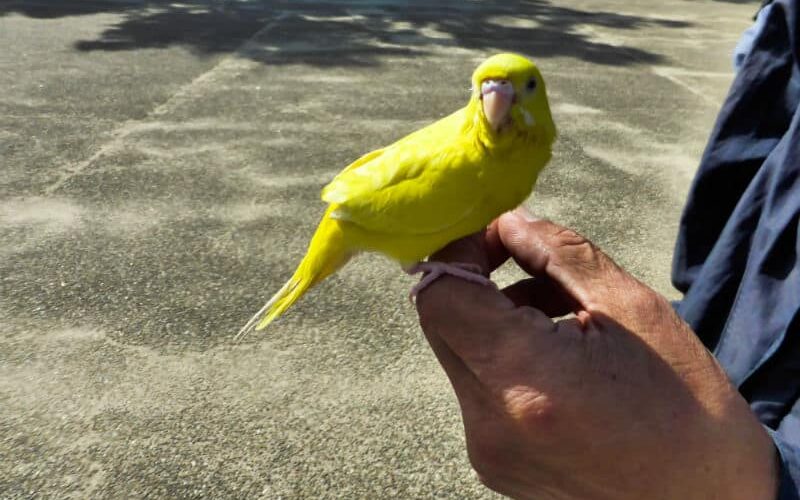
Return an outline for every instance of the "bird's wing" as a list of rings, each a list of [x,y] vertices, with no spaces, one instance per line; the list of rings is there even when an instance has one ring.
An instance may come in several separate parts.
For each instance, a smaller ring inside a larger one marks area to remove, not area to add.
[[[459,137],[459,129],[463,119],[456,113],[409,136],[386,148],[367,154],[348,167],[323,189],[322,200],[335,205],[331,217],[352,222],[371,231],[394,234],[429,234],[441,231],[457,223],[474,211],[482,199],[480,156],[465,139]]]

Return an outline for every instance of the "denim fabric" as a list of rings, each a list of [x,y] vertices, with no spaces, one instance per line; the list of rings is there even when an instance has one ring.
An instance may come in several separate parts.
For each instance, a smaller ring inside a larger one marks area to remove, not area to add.
[[[673,264],[673,283],[685,295],[676,308],[714,354],[774,439],[781,456],[782,472],[780,500],[800,499],[800,344],[800,272],[798,228],[800,213],[800,0],[777,0],[760,14],[758,24],[703,155],[681,222]]]
[[[771,2],[762,6],[756,15],[754,24],[743,33],[734,51],[733,61],[734,69],[738,71],[741,67],[745,58],[749,54],[752,49],[754,40],[763,29],[765,25],[769,10],[772,8]]]

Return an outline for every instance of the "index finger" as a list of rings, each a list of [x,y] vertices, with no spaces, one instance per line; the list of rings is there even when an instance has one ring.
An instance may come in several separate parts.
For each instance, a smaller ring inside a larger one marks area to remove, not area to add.
[[[416,304],[421,326],[429,339],[433,336],[440,338],[458,358],[477,375],[487,364],[492,364],[498,354],[505,351],[514,335],[519,336],[522,322],[529,329],[553,329],[553,322],[541,312],[531,308],[518,309],[513,302],[500,291],[495,288],[444,275],[419,293]],[[493,263],[481,241],[485,236],[474,235],[452,243],[433,257],[439,261],[477,264],[484,270],[490,269]],[[449,371],[445,360],[440,357],[443,366]],[[536,320],[531,324],[530,319]]]
[[[485,230],[455,241],[433,254],[428,260],[434,261],[466,263],[478,265],[483,274],[487,276],[510,258],[510,254],[501,240],[500,231],[498,220],[494,220]]]

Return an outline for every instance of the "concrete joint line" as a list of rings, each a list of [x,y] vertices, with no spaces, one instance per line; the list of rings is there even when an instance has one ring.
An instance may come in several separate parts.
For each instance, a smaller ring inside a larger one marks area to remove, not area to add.
[[[662,78],[664,78],[688,91],[692,94],[698,97],[707,104],[716,108],[720,105],[720,104],[689,84],[676,76],[667,68],[660,66],[651,66],[651,71],[656,75]]]
[[[255,44],[255,40],[271,30],[290,15],[286,12],[281,12],[264,26],[246,40],[229,55],[224,57],[214,66],[177,90],[163,102],[151,110],[144,118],[136,120],[127,120],[110,133],[110,138],[94,153],[87,159],[66,165],[58,179],[43,190],[45,195],[50,195],[62,187],[65,183],[85,170],[97,160],[106,154],[119,148],[125,137],[139,129],[152,118],[163,115],[174,109],[175,105],[193,97],[192,90],[206,82],[211,81],[218,72],[236,59],[237,54],[246,53]]]

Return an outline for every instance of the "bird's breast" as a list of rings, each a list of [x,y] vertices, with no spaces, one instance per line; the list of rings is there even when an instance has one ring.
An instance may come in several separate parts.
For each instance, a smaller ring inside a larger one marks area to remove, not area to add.
[[[485,172],[485,181],[490,188],[489,194],[500,212],[496,215],[515,208],[525,200],[531,193],[540,173],[550,159],[550,149],[540,148],[523,143],[512,147],[494,151],[489,162],[489,167]]]

